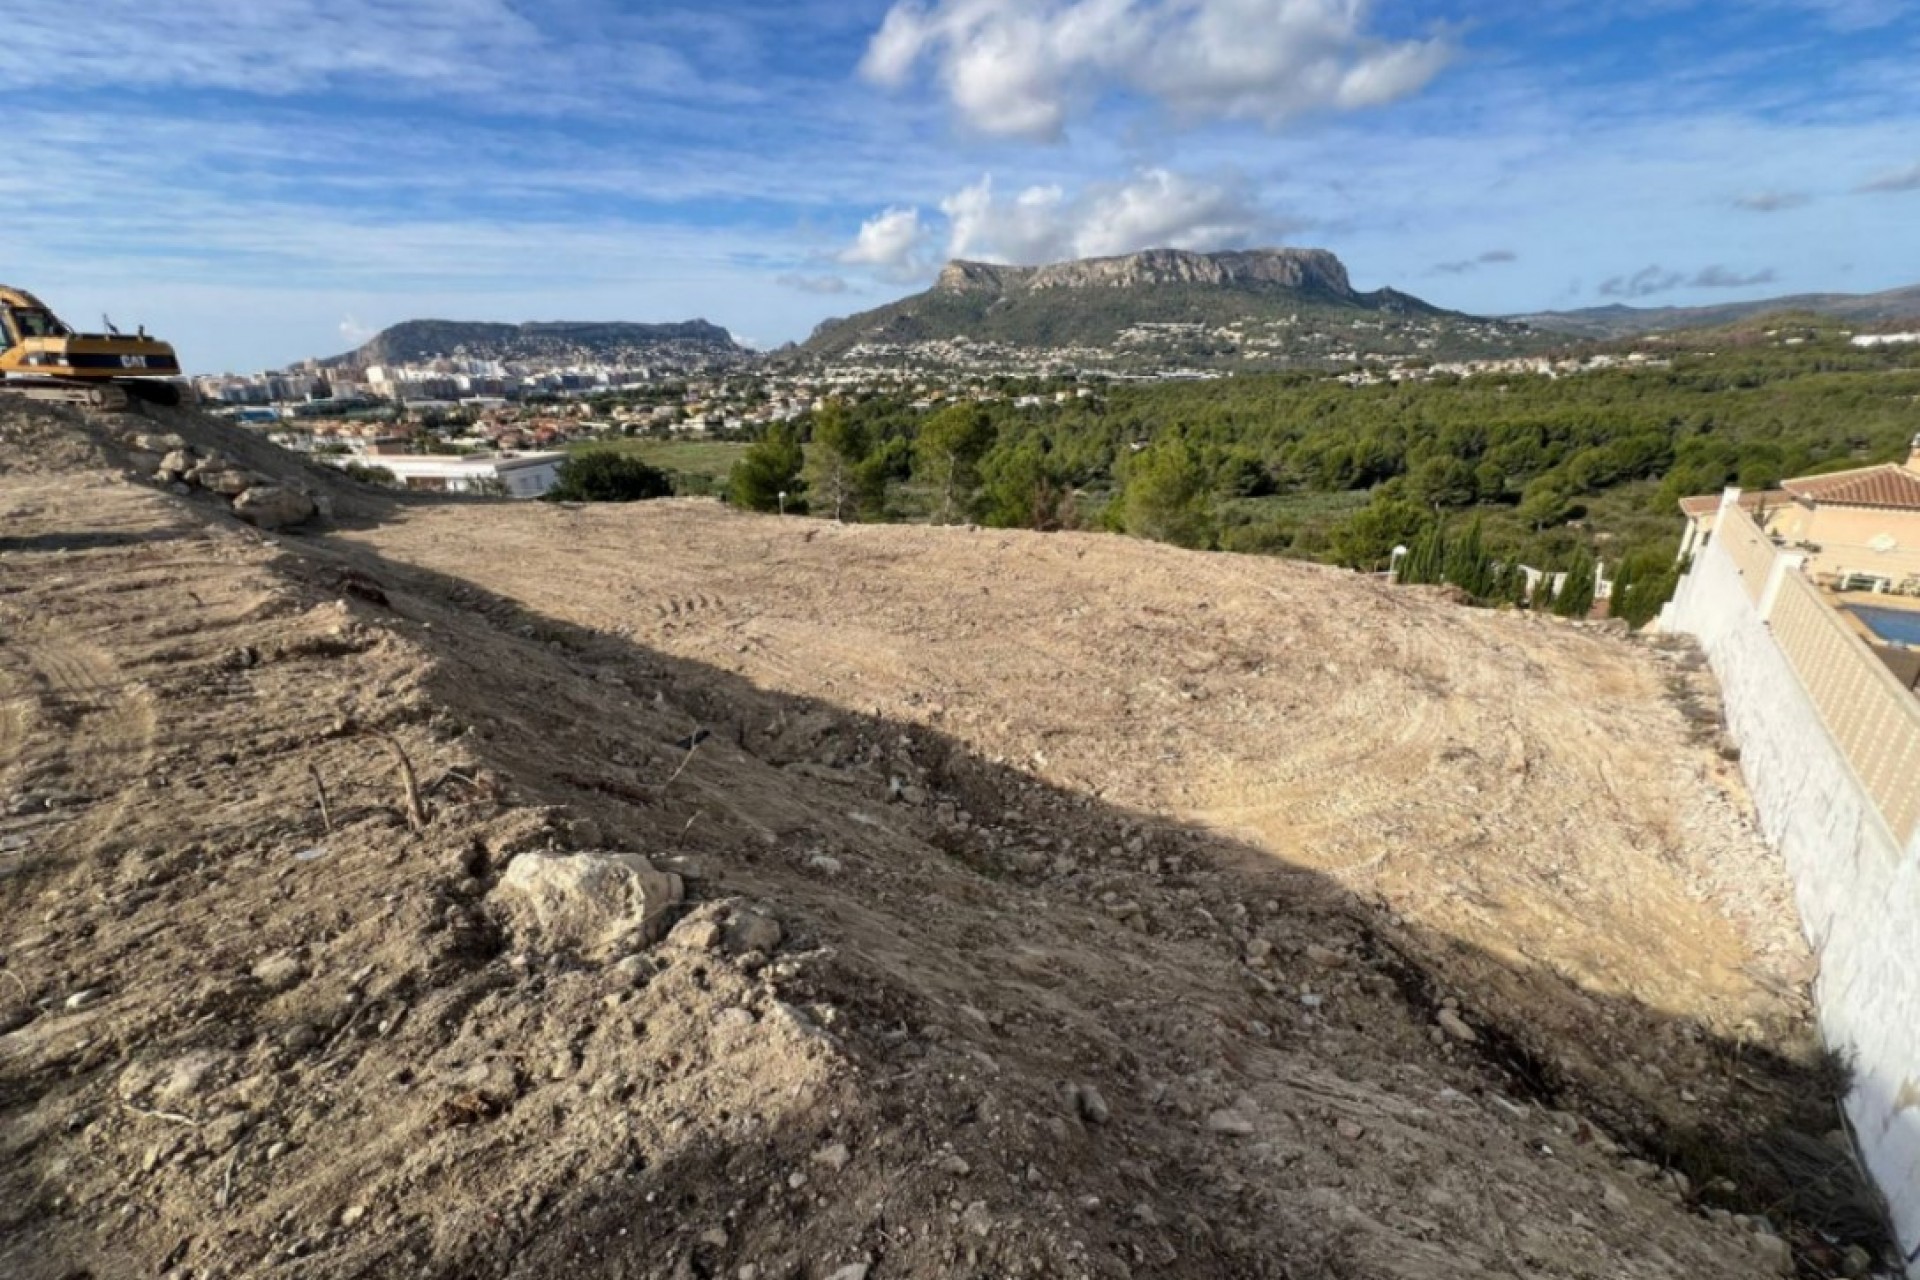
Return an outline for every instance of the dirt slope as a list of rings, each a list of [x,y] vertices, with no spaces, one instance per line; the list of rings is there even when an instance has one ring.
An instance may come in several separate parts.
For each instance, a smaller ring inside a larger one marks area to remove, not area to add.
[[[761,521],[689,504],[594,510],[369,503],[357,529],[272,538],[120,473],[112,434],[66,415],[0,406],[0,436],[34,452],[0,487],[0,1275],[39,1276],[1243,1276],[1752,1276],[1780,1268],[1786,1246],[1715,1206],[1785,1213],[1760,1184],[1682,1186],[1633,1155],[1710,1158],[1677,1138],[1806,1124],[1804,968],[1773,868],[1741,825],[1727,770],[1672,695],[1686,664],[1612,637],[1485,615],[1296,566],[1194,556],[1129,542]],[[550,945],[501,883],[517,859],[560,850],[627,850],[683,877],[686,896],[655,932],[583,954]],[[1804,1267],[1839,1258],[1803,1233]],[[411,829],[403,755],[425,820]]]

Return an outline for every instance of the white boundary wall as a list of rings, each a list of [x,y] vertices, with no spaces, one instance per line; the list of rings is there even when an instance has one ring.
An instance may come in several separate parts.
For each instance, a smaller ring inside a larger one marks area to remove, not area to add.
[[[1786,575],[1798,575],[1798,556],[1756,556],[1731,525],[1739,513],[1724,507],[1716,536],[1695,560],[1661,619],[1661,629],[1698,637],[1722,686],[1726,714],[1765,835],[1782,853],[1793,881],[1804,931],[1820,960],[1815,996],[1826,1041],[1853,1054],[1856,1086],[1846,1106],[1868,1168],[1889,1200],[1909,1276],[1920,1280],[1920,829],[1895,836],[1768,622]],[[1903,784],[1920,789],[1920,776],[1908,776]]]

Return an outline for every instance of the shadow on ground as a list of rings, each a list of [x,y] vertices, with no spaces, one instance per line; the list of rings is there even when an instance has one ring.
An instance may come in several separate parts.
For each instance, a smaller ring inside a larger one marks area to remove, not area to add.
[[[1802,1275],[1838,1274],[1847,1245],[1886,1248],[1878,1203],[1832,1135],[1846,1070],[1809,1046],[1735,1044],[1641,1006],[1574,989],[1552,974],[1520,974],[1528,998],[1561,1006],[1536,1021],[1514,1009],[1497,960],[1388,918],[1331,880],[1210,832],[1053,787],[936,732],[777,691],[538,613],[468,582],[386,559],[359,545],[309,535],[285,541],[276,569],[429,652],[422,697],[339,733],[424,727],[485,779],[426,766],[434,821],[414,835],[396,808],[347,795],[333,840],[392,872],[331,883],[338,930],[398,897],[435,948],[371,1017],[343,1012],[298,1050],[265,992],[230,985],[208,1019],[167,1043],[104,1043],[31,1071],[0,1055],[0,1109],[18,1123],[46,1096],[105,1099],[127,1058],[168,1059],[202,1048],[266,1055],[286,1082],[371,1126],[389,1094],[415,1097],[433,1062],[504,1063],[506,1084],[476,1083],[321,1170],[230,1159],[188,1164],[215,1200],[160,1209],[150,1239],[179,1243],[117,1257],[71,1194],[76,1146],[54,1130],[15,1136],[0,1221],[33,1251],[30,1275],[259,1274],[276,1258],[305,1277],[407,1273],[436,1276],[733,1276],[750,1255],[764,1276],[827,1276],[864,1262],[881,1275],[1051,1273],[1295,1277],[1375,1275],[1367,1232],[1313,1197],[1327,1190],[1404,1236],[1377,1201],[1474,1171],[1465,1149],[1441,1163],[1397,1125],[1453,1103],[1414,1107],[1382,1085],[1406,1074],[1479,1112],[1511,1109],[1534,1143],[1620,1149],[1682,1179],[1641,1179],[1692,1210],[1762,1214],[1792,1242]],[[527,960],[488,904],[511,852],[487,834],[526,811],[563,847],[635,849],[684,871],[692,920],[762,902],[786,924],[784,950],[747,963],[680,957],[643,964],[637,994],[608,988],[609,969],[563,956]],[[1601,1047],[1554,1038],[1586,1016],[1641,1043],[1688,1046],[1689,1075],[1654,1083],[1618,1070]],[[291,1222],[317,1203],[337,1215],[368,1199],[360,1183],[405,1200],[360,1237]],[[688,1010],[752,1007],[763,1037],[738,1059]],[[209,849],[187,875],[232,881],[268,873]],[[368,523],[414,500],[373,494],[342,516]],[[6,883],[22,903],[59,872],[51,863]],[[259,1205],[230,1210],[234,1167]],[[1222,1146],[1239,1121],[1277,1136]],[[300,819],[305,842],[327,838],[318,813]],[[1529,1269],[1525,1245],[1487,1265]],[[1358,1158],[1377,1136],[1403,1145]],[[567,1075],[537,1058],[570,1054]]]

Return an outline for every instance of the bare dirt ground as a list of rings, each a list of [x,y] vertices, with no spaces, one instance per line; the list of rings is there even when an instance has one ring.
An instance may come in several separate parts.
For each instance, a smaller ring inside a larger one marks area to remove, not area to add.
[[[1873,1230],[1790,1196],[1761,1155],[1787,1149],[1820,1178],[1845,1174],[1803,990],[1810,973],[1779,869],[1752,834],[1695,660],[1611,633],[1488,613],[1299,564],[1199,555],[1106,537],[837,526],[741,516],[701,503],[587,509],[392,500],[311,474],[338,524],[272,536],[125,472],[127,431],[165,429],[236,454],[258,447],[188,413],[136,426],[1,404],[0,765],[0,1275],[637,1276],[833,1280],[898,1276],[1665,1277],[1837,1272]],[[514,866],[601,850],[643,854],[685,888],[656,921],[571,947],[516,905]]]

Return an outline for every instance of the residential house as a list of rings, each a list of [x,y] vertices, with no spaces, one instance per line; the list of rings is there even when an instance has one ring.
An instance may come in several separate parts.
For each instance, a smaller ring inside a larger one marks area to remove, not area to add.
[[[1920,592],[1920,438],[1916,438],[1907,461],[1788,480],[1776,490],[1740,496],[1740,504],[1775,541],[1807,555],[1807,573],[1823,584],[1842,588]],[[1680,553],[1687,556],[1707,542],[1720,506],[1719,496],[1686,498],[1679,504],[1689,523]]]

